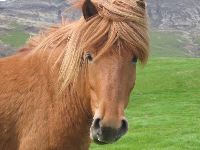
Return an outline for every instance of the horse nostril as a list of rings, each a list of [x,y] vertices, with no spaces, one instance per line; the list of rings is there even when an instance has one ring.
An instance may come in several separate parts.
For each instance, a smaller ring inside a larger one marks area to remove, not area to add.
[[[121,134],[125,134],[127,132],[128,128],[128,124],[127,120],[124,119],[123,118],[122,123],[120,130]]]
[[[94,121],[93,126],[94,129],[96,130],[100,128],[100,123],[101,119],[100,118],[96,118]]]

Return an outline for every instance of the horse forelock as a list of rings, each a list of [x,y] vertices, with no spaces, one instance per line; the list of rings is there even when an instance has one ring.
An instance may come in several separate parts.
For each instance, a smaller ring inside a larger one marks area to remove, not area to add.
[[[29,44],[35,45],[35,52],[39,51],[44,52],[50,48],[54,48],[58,47],[64,51],[63,57],[59,57],[62,61],[60,69],[60,76],[59,80],[62,81],[61,86],[61,90],[64,90],[66,86],[75,81],[78,75],[81,70],[81,62],[84,52],[89,50],[93,48],[98,45],[101,45],[100,52],[99,50],[98,55],[100,55],[108,51],[110,47],[123,44],[122,46],[127,47],[129,51],[132,51],[135,56],[143,63],[147,61],[149,49],[149,42],[147,16],[144,0],[92,0],[98,11],[98,14],[86,22],[83,17],[79,20],[73,23],[59,25],[48,30],[48,32],[40,34],[41,35],[35,37],[30,40]],[[103,42],[104,40],[103,44],[98,44]]]

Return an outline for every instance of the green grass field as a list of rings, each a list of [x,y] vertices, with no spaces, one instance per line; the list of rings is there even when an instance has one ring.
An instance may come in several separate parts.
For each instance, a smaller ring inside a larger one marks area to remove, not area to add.
[[[92,143],[90,150],[200,150],[200,59],[184,58],[152,58],[144,69],[138,66],[137,81],[136,86],[131,96],[129,106],[126,112],[129,123],[129,130],[128,134],[115,144],[103,146],[98,146]]]

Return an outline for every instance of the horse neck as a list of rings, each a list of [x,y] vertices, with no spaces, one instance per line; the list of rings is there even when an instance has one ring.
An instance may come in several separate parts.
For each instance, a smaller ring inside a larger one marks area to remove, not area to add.
[[[59,137],[70,137],[70,141],[63,141],[66,143],[74,143],[71,141],[78,141],[78,145],[82,145],[86,144],[86,148],[89,143],[89,132],[92,119],[90,101],[88,97],[86,92],[83,92],[85,80],[82,80],[81,84],[70,85],[66,87],[66,88],[63,92],[58,94],[58,90],[57,85],[59,77],[59,71],[62,61],[62,59],[58,61],[55,65],[55,61],[57,61],[59,55],[59,51],[55,51],[52,56],[54,57],[48,57],[48,51],[45,51],[45,53],[42,57],[36,53],[31,56],[31,61],[32,65],[39,65],[40,71],[41,69],[44,75],[47,85],[43,88],[48,90],[48,94],[50,98],[47,101],[47,112],[50,124],[51,131],[53,136],[56,132],[63,134]],[[52,143],[60,138],[53,137],[52,135],[51,139]],[[83,79],[82,76],[82,72],[80,72],[80,78]],[[59,140],[61,141],[65,139]]]

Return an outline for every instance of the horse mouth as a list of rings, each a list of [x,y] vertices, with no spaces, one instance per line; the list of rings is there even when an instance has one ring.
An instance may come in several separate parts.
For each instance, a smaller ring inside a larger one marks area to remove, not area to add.
[[[102,139],[98,138],[98,135],[97,137],[93,137],[92,139],[95,144],[102,145],[111,144],[117,141],[119,138],[114,139],[116,140],[111,141],[107,141],[101,140]]]
[[[92,139],[94,143],[100,145],[110,144],[114,143],[119,140],[121,136],[116,136],[118,135],[112,136],[105,136],[98,133],[99,130],[93,130],[95,129],[91,127],[90,131],[90,135],[91,141]]]
[[[96,144],[100,145],[104,145],[109,144],[109,143],[102,141],[101,141],[96,138],[92,140],[94,141],[93,142]]]

